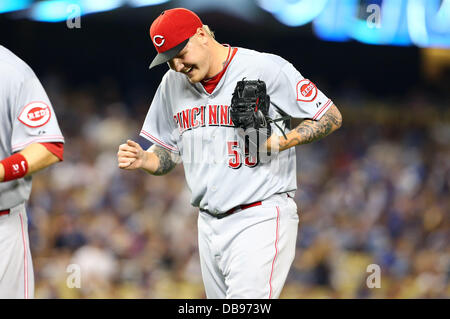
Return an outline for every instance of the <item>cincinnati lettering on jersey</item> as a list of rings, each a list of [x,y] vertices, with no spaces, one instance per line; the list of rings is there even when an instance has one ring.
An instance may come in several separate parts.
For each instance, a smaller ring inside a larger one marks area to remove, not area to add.
[[[229,110],[230,109],[229,105],[206,105],[191,108],[187,108],[179,112],[173,116],[174,120],[178,127],[181,134],[189,130],[201,127],[209,126],[213,126],[234,127]]]

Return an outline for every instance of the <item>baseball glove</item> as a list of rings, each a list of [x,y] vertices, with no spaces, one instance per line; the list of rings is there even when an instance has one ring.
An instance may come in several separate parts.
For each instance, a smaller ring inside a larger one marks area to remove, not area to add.
[[[232,98],[230,112],[231,118],[235,126],[240,128],[247,129],[252,128],[259,131],[263,128],[267,139],[272,133],[270,123],[274,123],[281,131],[286,138],[284,131],[274,122],[290,119],[286,116],[273,121],[269,116],[270,97],[266,92],[266,85],[264,81],[258,80],[246,80],[243,77],[243,80],[237,82]]]
[[[246,129],[251,127],[255,129],[266,128],[270,130],[270,125],[267,124],[266,118],[268,114],[270,102],[270,98],[266,93],[266,87],[265,82],[259,80],[255,81],[245,81],[245,77],[242,81],[238,81],[232,97],[230,113],[234,126]]]

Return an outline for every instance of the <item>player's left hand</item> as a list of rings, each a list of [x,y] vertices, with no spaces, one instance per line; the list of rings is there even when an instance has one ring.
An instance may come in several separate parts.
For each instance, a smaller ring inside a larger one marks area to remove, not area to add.
[[[284,150],[290,147],[291,138],[290,134],[291,132],[286,135],[287,139],[283,136],[279,136],[275,131],[266,141],[262,146],[262,148],[260,148],[260,151],[275,152],[283,151]]]
[[[280,137],[274,132],[263,144],[260,149],[260,152],[275,152],[279,150]]]

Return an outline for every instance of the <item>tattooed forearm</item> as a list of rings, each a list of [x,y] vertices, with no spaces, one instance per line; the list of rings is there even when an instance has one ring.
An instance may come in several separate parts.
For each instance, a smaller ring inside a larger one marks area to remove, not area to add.
[[[305,120],[298,125],[295,129],[288,134],[288,139],[280,138],[280,151],[297,145],[303,144],[307,144],[318,140],[328,135],[339,128],[342,123],[342,117],[339,111],[335,105],[332,105],[329,110],[325,113],[319,121],[309,120]]]
[[[157,168],[152,174],[155,175],[162,175],[166,174],[172,170],[176,165],[177,164],[175,160],[174,159],[174,155],[169,151],[155,145],[150,148],[151,152],[155,154],[158,158],[159,160],[159,164]]]

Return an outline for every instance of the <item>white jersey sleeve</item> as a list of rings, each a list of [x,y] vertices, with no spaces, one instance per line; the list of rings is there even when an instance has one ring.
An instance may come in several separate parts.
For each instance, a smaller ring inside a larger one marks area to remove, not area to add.
[[[140,135],[151,142],[156,144],[172,152],[179,153],[177,142],[179,138],[179,132],[177,128],[175,120],[172,118],[171,113],[172,105],[171,107],[170,91],[167,90],[167,78],[166,75],[163,79],[156,92],[144,122]]]
[[[319,120],[332,104],[332,101],[319,90],[312,81],[305,79],[295,67],[290,63],[284,60],[285,62],[272,82],[272,87],[268,88],[268,93],[273,103],[291,117],[296,118]]]
[[[32,69],[22,60],[6,48],[0,45],[0,159],[4,159],[34,143],[45,142],[65,142],[60,130],[55,113],[44,89]],[[0,183],[0,210],[12,208],[28,200],[31,191],[32,181],[32,175],[22,178]]]
[[[37,77],[32,73],[29,78],[23,80],[15,84],[17,91],[11,94],[12,99],[11,108],[13,112],[13,116],[11,140],[11,148],[14,153],[23,149],[27,146],[33,143],[46,142],[64,142],[64,138],[59,127],[56,115],[45,91]]]

